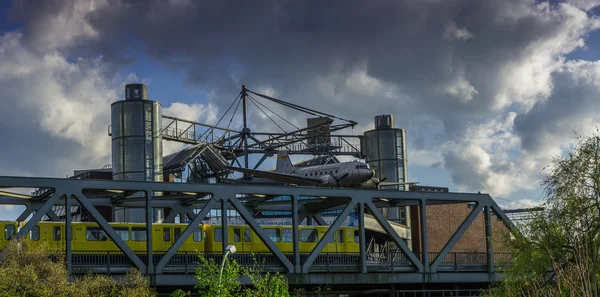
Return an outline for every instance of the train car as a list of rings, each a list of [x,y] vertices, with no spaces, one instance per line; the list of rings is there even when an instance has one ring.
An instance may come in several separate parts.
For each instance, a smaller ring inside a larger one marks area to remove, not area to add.
[[[228,225],[228,243],[235,245],[238,252],[249,253],[266,253],[270,252],[267,247],[250,227],[246,225]],[[356,228],[350,227],[340,227],[334,235],[334,240],[326,245],[322,251],[326,253],[353,253],[359,251],[359,245],[355,237]],[[289,253],[293,252],[293,232],[291,226],[263,226],[263,230],[281,251],[285,253]],[[329,227],[327,226],[301,226],[298,231],[300,240],[299,247],[301,253],[310,253],[324,235]],[[206,236],[205,250],[208,252],[222,252],[222,227],[219,225],[205,225],[204,229]]]
[[[81,251],[120,251],[117,245],[113,242],[97,223],[91,223],[73,222],[72,227],[73,236],[72,243],[72,249],[74,252]],[[29,239],[35,242],[47,242],[59,249],[65,249],[65,224],[62,222],[38,222],[30,232]],[[147,247],[146,244],[147,239],[146,226],[142,223],[108,223],[127,245],[135,252],[145,252]],[[187,226],[186,224],[153,224],[152,241],[152,247],[154,252],[166,252]],[[200,225],[184,242],[178,251],[185,252],[200,252],[204,251],[204,234]]]
[[[0,221],[0,232],[2,232],[0,239],[0,249],[3,249],[8,243],[16,234],[18,229],[18,225],[17,222],[11,221]]]

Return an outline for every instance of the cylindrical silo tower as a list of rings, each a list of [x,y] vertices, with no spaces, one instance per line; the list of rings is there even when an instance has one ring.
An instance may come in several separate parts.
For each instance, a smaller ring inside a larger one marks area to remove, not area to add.
[[[375,117],[375,129],[364,132],[365,160],[376,173],[375,177],[381,180],[387,178],[384,182],[407,182],[407,177],[405,135],[405,129],[394,128],[393,115],[379,115]],[[405,225],[409,224],[408,214],[405,207],[399,207],[395,208],[390,208],[387,213],[388,219]],[[390,185],[386,186],[381,186],[381,189],[387,189],[408,190],[408,185]]]
[[[162,152],[161,121],[162,115],[160,102],[148,100],[148,87],[143,84],[128,84],[125,88],[125,100],[114,102],[111,106],[112,164],[113,174],[113,180],[138,181],[162,181],[162,167],[163,163]],[[121,209],[115,209],[115,221],[138,222],[145,222],[145,213],[143,209]]]

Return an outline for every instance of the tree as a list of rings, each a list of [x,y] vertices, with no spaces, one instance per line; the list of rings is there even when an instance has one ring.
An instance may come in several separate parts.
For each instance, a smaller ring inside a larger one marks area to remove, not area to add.
[[[260,266],[256,264],[251,267],[245,267],[236,262],[235,260],[227,259],[223,270],[223,274],[220,275],[221,266],[213,261],[200,256],[199,265],[197,269],[196,276],[198,283],[195,287],[201,296],[220,296],[224,297],[235,296],[262,297],[279,296],[290,296],[288,286],[287,279],[283,276],[277,273],[273,274],[269,273],[264,274]],[[253,287],[245,287],[240,281],[240,277],[247,277]],[[178,290],[171,295],[173,296],[187,296],[185,292]]]
[[[598,132],[588,138],[578,137],[578,142],[567,155],[554,158],[548,168],[542,182],[543,189],[547,199],[543,204],[544,210],[527,224],[521,226],[521,235],[508,241],[514,255],[512,263],[501,268],[507,280],[492,292],[493,295],[502,296],[599,296],[600,249],[600,135]]]
[[[137,297],[156,296],[155,290],[150,286],[148,281],[138,270],[133,270],[118,284],[111,276],[90,274],[80,277],[75,277],[70,281],[66,270],[63,252],[40,243],[33,244],[30,240],[13,240],[5,248],[3,261],[0,266],[0,297],[9,296],[38,296],[42,297],[49,296],[81,297],[86,296],[133,296]]]

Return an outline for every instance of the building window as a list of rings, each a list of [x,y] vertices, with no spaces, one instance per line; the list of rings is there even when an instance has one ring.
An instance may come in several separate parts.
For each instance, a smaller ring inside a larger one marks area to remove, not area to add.
[[[407,207],[400,207],[400,224],[407,225]]]
[[[40,239],[40,227],[38,225],[34,225],[30,232],[30,239],[36,241]]]
[[[300,231],[301,242],[317,242],[318,240],[318,231],[315,229],[305,229]]]
[[[89,241],[107,241],[107,236],[104,230],[103,230],[99,227],[87,227],[86,230],[86,240]]]
[[[146,229],[144,228],[131,228],[131,239],[134,241],[146,241],[147,239]]]

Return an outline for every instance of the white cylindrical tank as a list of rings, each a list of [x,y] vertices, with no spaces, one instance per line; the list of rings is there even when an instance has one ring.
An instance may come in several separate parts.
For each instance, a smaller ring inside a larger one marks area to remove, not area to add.
[[[162,167],[163,163],[162,152],[161,120],[162,116],[161,106],[160,102],[148,100],[148,87],[143,84],[128,84],[125,88],[125,100],[114,102],[111,107],[112,164],[113,174],[113,180],[140,181],[162,181]],[[145,214],[144,209],[128,209],[116,208],[115,213],[115,221],[136,222],[145,222]]]
[[[394,127],[394,120],[392,115],[379,115],[375,117],[375,129],[364,132],[365,160],[376,173],[375,177],[381,179],[386,179],[385,182],[407,182],[407,161],[405,139],[406,135],[405,130]],[[408,213],[406,207],[395,207],[389,209],[387,215],[388,219],[407,225],[409,224],[408,219]],[[387,189],[408,190],[408,185],[390,185],[386,186],[381,186],[382,189]]]

